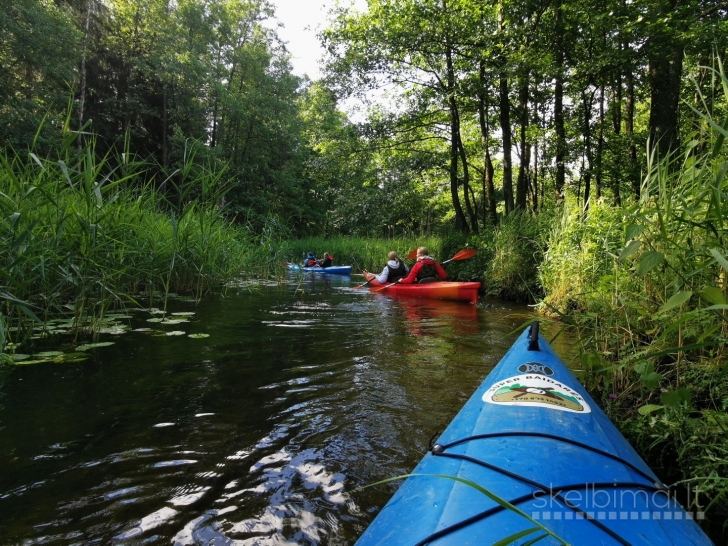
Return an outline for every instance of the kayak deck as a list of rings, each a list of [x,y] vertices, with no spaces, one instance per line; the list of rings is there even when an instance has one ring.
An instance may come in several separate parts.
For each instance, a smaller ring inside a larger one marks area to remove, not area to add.
[[[525,332],[485,380],[358,541],[356,545],[445,545],[492,544],[512,536],[508,544],[526,544],[544,534],[539,544],[561,544],[544,529],[575,545],[708,545],[713,544],[618,431],[537,331],[538,350],[529,350],[529,332]],[[506,508],[477,489],[459,480],[467,480],[508,501],[526,516]]]
[[[472,303],[477,303],[478,294],[481,284],[478,282],[463,282],[441,281],[424,284],[395,284],[387,283],[383,285],[376,280],[374,275],[370,273],[365,275],[369,283],[369,287],[370,291],[386,286],[383,290],[377,290],[378,293],[414,297],[449,300],[464,301]]]

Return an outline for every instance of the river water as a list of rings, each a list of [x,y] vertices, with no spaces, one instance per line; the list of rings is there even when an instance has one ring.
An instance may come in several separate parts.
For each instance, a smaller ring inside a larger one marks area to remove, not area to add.
[[[115,344],[88,350],[89,358],[82,362],[0,367],[0,544],[213,544],[217,545],[352,544],[396,489],[396,484],[356,489],[412,470],[427,449],[432,434],[442,431],[516,338],[508,334],[529,319],[529,307],[496,300],[471,304],[433,300],[402,299],[355,289],[358,277],[289,276],[288,283],[251,292],[239,287],[200,303],[174,299],[167,310],[194,313],[189,322],[171,325],[146,321],[156,316],[143,310],[122,321],[132,328],[153,328],[121,335],[102,334],[100,340]],[[72,337],[58,335],[29,350],[71,350]],[[210,334],[201,340],[187,337],[196,333]]]

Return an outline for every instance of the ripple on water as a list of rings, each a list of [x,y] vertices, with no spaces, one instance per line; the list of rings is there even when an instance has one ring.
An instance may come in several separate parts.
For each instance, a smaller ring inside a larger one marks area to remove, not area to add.
[[[52,370],[36,369],[43,398],[31,394],[17,373],[2,386],[17,415],[27,416],[12,436],[8,411],[1,408],[0,444],[10,440],[21,454],[20,477],[11,479],[0,494],[0,525],[4,536],[9,524],[18,544],[61,543],[96,544],[239,544],[243,546],[352,544],[393,488],[373,488],[351,493],[351,488],[410,471],[434,431],[446,424],[489,367],[509,347],[504,335],[515,327],[511,318],[502,327],[469,318],[475,307],[459,308],[438,302],[423,306],[317,283],[292,297],[278,292],[213,299],[197,308],[197,317],[208,324],[215,341],[204,348],[165,338],[130,337],[127,346],[90,366],[76,368],[84,376],[75,390]],[[41,434],[37,430],[57,413],[63,424]]]

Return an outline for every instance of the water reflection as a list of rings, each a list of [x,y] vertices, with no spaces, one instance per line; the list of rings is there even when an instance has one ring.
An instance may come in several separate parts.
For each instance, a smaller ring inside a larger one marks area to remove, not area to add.
[[[0,390],[0,542],[24,544],[96,543],[139,544],[352,544],[387,499],[394,485],[354,492],[354,488],[409,471],[424,453],[431,435],[445,426],[512,342],[506,335],[520,320],[508,315],[528,310],[503,304],[499,309],[450,301],[382,297],[353,288],[360,283],[346,277],[308,274],[288,285],[204,302],[195,315],[210,336],[203,341],[179,337],[119,337],[115,346],[99,348],[88,363],[12,368]]]

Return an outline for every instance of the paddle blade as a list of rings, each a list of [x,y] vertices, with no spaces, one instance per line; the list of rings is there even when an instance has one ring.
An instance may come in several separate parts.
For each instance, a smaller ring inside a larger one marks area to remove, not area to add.
[[[281,260],[280,264],[282,267],[286,267],[288,266],[288,262],[282,261]]]
[[[417,249],[415,249],[411,251],[406,257],[407,260],[411,260],[416,259],[417,255]]]
[[[468,259],[476,255],[477,251],[476,249],[463,249],[457,253],[450,261],[458,261]]]

